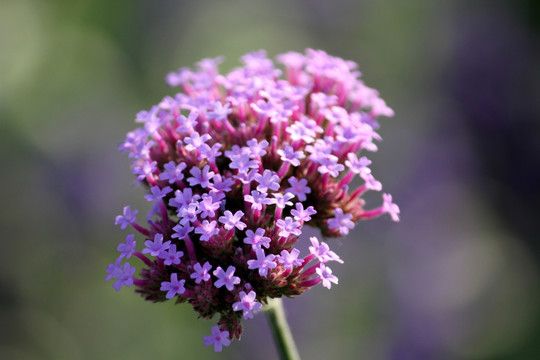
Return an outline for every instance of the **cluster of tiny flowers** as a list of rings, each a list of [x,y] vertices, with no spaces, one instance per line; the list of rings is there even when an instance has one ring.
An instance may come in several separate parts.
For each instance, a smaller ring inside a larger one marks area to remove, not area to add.
[[[319,228],[324,237],[334,237],[348,234],[358,220],[372,218],[385,213],[398,220],[399,208],[392,201],[391,195],[383,194],[382,206],[366,210],[362,195],[368,190],[381,191],[382,185],[370,174],[370,161],[359,153],[378,149],[373,141],[378,139],[376,118],[380,116],[392,116],[393,112],[378,95],[377,91],[364,85],[354,63],[333,57],[322,51],[309,49],[303,54],[292,52],[277,56],[282,71],[261,51],[250,53],[241,58],[243,65],[222,76],[217,69],[221,58],[200,60],[195,70],[183,68],[166,76],[168,85],[182,88],[174,97],[165,97],[159,104],[137,114],[136,121],[141,127],[129,133],[120,147],[132,160],[132,173],[149,190],[145,198],[154,206],[143,221],[137,220],[138,211],[126,206],[116,220],[118,226],[135,230],[143,239],[136,241],[133,233],[118,245],[119,257],[107,269],[107,280],[115,279],[113,286],[116,290],[133,285],[145,299],[157,302],[171,299],[179,303],[188,302],[202,318],[220,317],[203,341],[218,351],[242,334],[242,319],[250,319],[271,298],[297,296],[318,283],[329,289],[339,281],[328,265],[342,260],[327,244],[315,237],[310,238],[309,254],[301,255],[296,245],[305,224]],[[133,256],[144,264],[139,273],[128,261]],[[359,181],[355,189],[349,189],[357,174]]]

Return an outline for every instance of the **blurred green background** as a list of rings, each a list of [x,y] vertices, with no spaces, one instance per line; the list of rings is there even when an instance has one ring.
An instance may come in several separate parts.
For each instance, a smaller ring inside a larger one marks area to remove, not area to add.
[[[1,0],[0,5],[0,237],[4,254],[0,263],[0,359],[277,359],[265,318],[261,315],[245,323],[244,337],[218,355],[201,344],[213,323],[197,319],[190,307],[147,303],[126,287],[118,293],[104,279],[106,266],[116,258],[116,246],[126,235],[112,224],[124,205],[144,208],[143,190],[133,185],[128,158],[116,151],[126,132],[134,128],[134,115],[174,92],[164,84],[165,73],[207,57],[226,56],[222,72],[236,66],[238,57],[251,50],[266,49],[269,55],[312,47],[357,62],[367,85],[377,88],[397,116],[382,120],[380,151],[371,155],[374,173],[402,209],[402,221],[394,225],[387,217],[359,224],[351,235],[330,244],[346,263],[333,269],[341,282],[330,291],[320,286],[284,304],[303,359],[540,359],[539,244],[538,225],[540,136],[540,7],[537,1],[340,0],[208,1]],[[377,194],[367,199],[377,207]]]

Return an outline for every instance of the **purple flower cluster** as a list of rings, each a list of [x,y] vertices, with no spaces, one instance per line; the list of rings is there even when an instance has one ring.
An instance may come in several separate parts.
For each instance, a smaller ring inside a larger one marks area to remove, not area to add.
[[[132,233],[118,246],[119,258],[107,268],[107,280],[115,278],[114,289],[134,285],[137,293],[154,302],[175,299],[176,303],[188,302],[201,317],[210,318],[219,314],[220,320],[203,342],[219,351],[242,333],[241,321],[252,317],[269,298],[297,296],[318,283],[329,289],[339,281],[327,264],[333,261],[342,262],[338,255],[316,237],[311,237],[310,253],[302,257],[295,246],[305,224],[319,228],[325,237],[347,235],[357,221],[387,213],[397,222],[399,210],[388,193],[383,195],[383,205],[373,209],[365,209],[362,195],[369,190],[381,191],[382,185],[371,175],[369,159],[358,154],[364,150],[375,151],[377,116],[392,116],[393,112],[378,95],[377,91],[364,85],[354,63],[331,56],[322,51],[309,49],[303,54],[292,52],[277,56],[282,71],[261,50],[241,57],[244,65],[223,76],[216,70],[221,58],[201,60],[194,71],[184,68],[167,75],[168,84],[183,89],[173,97],[165,97],[159,104],[137,114],[136,121],[142,126],[128,134],[120,149],[130,154],[133,174],[150,190],[144,198],[154,205],[144,221],[136,221],[137,211],[126,206],[115,222],[123,229],[129,226],[142,235],[144,247],[138,250]],[[132,256],[140,259],[144,265],[136,277],[134,267],[124,261]],[[348,187],[357,174],[361,184],[353,190]]]

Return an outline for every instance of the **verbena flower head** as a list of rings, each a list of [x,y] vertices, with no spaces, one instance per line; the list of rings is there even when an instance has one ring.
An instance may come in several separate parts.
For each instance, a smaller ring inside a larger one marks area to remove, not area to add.
[[[168,84],[181,90],[175,95],[166,97],[151,109],[137,113],[136,121],[141,127],[129,133],[119,149],[129,154],[133,175],[149,190],[145,198],[154,205],[145,219],[136,218],[138,211],[126,206],[115,222],[123,229],[128,227],[140,233],[138,241],[132,233],[118,246],[119,256],[107,269],[107,280],[115,279],[114,289],[133,285],[145,299],[156,302],[172,299],[177,303],[189,303],[202,318],[220,318],[203,342],[219,351],[242,333],[241,319],[249,319],[271,298],[297,296],[319,283],[329,289],[339,281],[328,265],[343,260],[325,243],[312,236],[310,253],[302,255],[296,246],[305,224],[319,228],[324,237],[335,237],[348,234],[358,221],[387,213],[397,222],[399,210],[389,194],[383,194],[382,206],[367,209],[362,196],[367,191],[380,191],[382,187],[371,173],[365,151],[376,151],[378,116],[392,116],[393,112],[379,96],[377,91],[363,84],[355,63],[331,56],[322,51],[309,49],[303,54],[291,52],[276,57],[284,70],[277,68],[262,50],[242,56],[242,66],[225,75],[219,74],[217,67],[222,58],[206,59],[198,63],[195,70],[183,68],[166,76]],[[143,262],[138,271],[125,260],[135,257]],[[352,190],[350,183],[356,176],[361,184]]]

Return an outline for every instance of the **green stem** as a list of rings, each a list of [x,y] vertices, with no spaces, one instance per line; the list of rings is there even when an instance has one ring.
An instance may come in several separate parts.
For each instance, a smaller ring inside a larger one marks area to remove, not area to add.
[[[268,305],[265,306],[264,310],[270,325],[275,343],[281,360],[300,360],[300,357],[290,329],[286,319],[284,308],[281,298],[274,298],[268,300]]]

